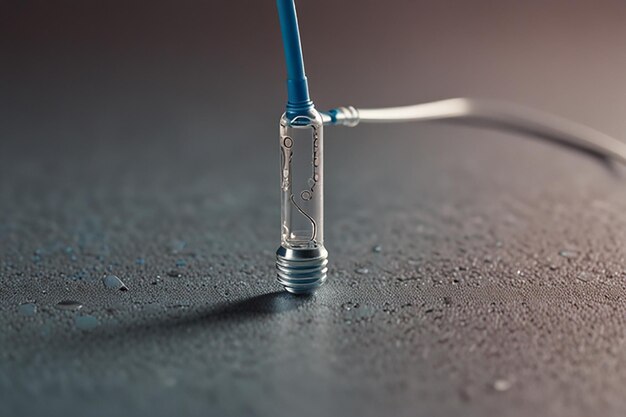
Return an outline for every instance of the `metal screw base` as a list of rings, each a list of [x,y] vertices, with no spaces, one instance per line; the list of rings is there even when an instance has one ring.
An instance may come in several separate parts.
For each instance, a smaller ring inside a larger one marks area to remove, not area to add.
[[[276,263],[278,281],[282,284],[287,291],[294,294],[311,294],[320,286],[324,283],[327,277],[328,251],[323,247],[308,249],[290,249],[280,246],[276,254],[277,258]]]

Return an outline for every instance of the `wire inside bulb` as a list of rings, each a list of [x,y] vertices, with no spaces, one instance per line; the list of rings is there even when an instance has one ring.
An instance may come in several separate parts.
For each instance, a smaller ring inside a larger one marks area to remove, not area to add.
[[[280,129],[281,189],[281,245],[290,248],[314,248],[323,245],[323,125],[321,117],[317,111],[313,110],[309,114],[289,119],[286,115],[281,118]]]

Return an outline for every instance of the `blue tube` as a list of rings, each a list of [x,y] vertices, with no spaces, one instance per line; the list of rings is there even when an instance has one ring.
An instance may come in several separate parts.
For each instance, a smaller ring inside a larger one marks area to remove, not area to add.
[[[306,114],[307,111],[313,108],[313,103],[310,99],[307,80],[305,72],[297,18],[294,0],[277,0],[278,11],[286,59],[288,79],[287,83],[288,91],[287,113],[291,117]]]

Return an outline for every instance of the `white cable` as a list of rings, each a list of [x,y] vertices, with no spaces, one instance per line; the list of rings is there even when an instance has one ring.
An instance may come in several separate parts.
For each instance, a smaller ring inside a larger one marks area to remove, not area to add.
[[[439,101],[407,106],[373,109],[356,109],[352,107],[342,107],[330,111],[325,119],[330,124],[341,124],[353,127],[360,122],[372,123],[415,121],[452,120],[457,119],[478,122],[492,126],[529,133],[604,157],[614,159],[626,165],[626,144],[610,136],[578,123],[517,104],[493,100],[462,98],[455,98]]]

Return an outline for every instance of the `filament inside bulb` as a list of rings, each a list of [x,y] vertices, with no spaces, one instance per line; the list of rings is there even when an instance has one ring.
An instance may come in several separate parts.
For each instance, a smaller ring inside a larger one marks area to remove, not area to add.
[[[316,248],[323,245],[323,128],[321,116],[313,109],[305,116],[298,116],[291,120],[285,116],[281,117],[280,130],[281,187],[281,245],[287,248],[296,249]]]

